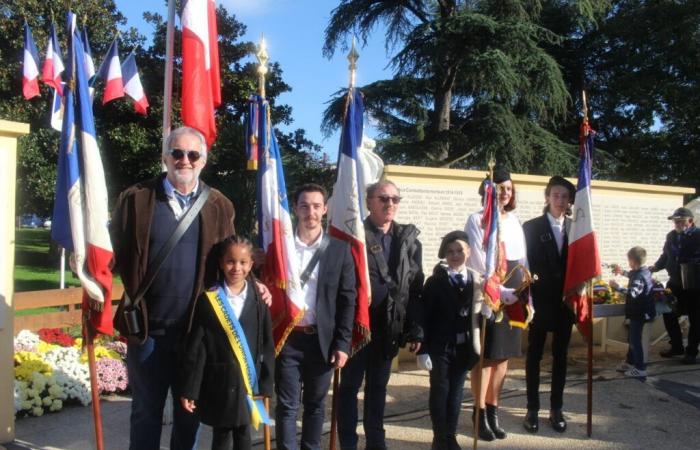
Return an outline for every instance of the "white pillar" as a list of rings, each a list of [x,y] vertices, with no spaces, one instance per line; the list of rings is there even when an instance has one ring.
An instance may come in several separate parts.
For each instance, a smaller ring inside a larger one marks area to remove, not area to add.
[[[15,436],[15,426],[13,402],[14,388],[13,384],[14,378],[13,364],[7,363],[13,359],[13,322],[14,318],[13,301],[13,278],[15,247],[15,194],[16,190],[17,138],[30,132],[28,124],[0,120],[0,190],[5,192],[6,201],[0,203],[0,267],[0,362],[0,397],[0,428],[0,443],[5,443],[13,441]]]

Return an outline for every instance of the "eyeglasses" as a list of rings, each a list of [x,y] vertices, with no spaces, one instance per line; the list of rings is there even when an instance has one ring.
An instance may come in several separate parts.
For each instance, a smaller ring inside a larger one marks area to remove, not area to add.
[[[175,148],[170,150],[170,155],[176,160],[182,160],[186,155],[190,162],[194,162],[198,161],[201,157],[201,152],[193,150],[184,150]]]
[[[378,199],[383,203],[387,203],[391,202],[394,204],[399,204],[402,199],[402,197],[398,196],[375,196],[373,197]]]

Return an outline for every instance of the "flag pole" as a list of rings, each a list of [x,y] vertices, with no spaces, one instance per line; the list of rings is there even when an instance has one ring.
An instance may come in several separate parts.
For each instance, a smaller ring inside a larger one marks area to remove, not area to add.
[[[482,316],[482,320],[480,338],[480,351],[478,367],[478,376],[476,382],[476,397],[474,400],[475,405],[473,431],[473,450],[476,450],[478,446],[478,434],[480,418],[480,404],[482,381],[482,375],[484,362],[486,325],[486,317]],[[493,171],[496,163],[492,155],[488,162],[489,172],[489,179],[493,185]],[[497,241],[496,251],[497,253],[500,245]],[[498,261],[498,257],[496,254],[495,261]],[[499,238],[497,229],[497,240],[500,239]]]
[[[592,282],[589,280],[586,284],[586,295],[587,301],[586,306],[588,314],[589,325],[588,328],[590,330],[589,337],[587,344],[587,358],[588,362],[587,373],[587,436],[592,437],[592,390],[593,360],[593,321],[592,298]],[[585,125],[588,121],[588,113],[587,98],[585,90],[582,90],[582,98],[583,120]]]
[[[334,370],[333,377],[332,393],[330,434],[329,445],[329,450],[336,450],[337,430],[337,412],[338,408],[337,399],[337,395],[339,387],[340,374],[341,370],[338,368]],[[349,101],[355,86],[357,63],[359,56],[356,47],[355,39],[353,36],[351,48],[347,56],[349,63],[348,67],[349,71],[349,85],[347,97]],[[347,114],[347,108],[348,102],[346,102],[345,114]]]
[[[172,96],[173,74],[174,37],[175,17],[175,0],[168,0],[168,10],[166,40],[166,51],[164,81],[163,108],[162,141],[163,149],[165,149],[167,138],[171,131],[172,119]],[[164,163],[163,168],[165,169]]]
[[[267,65],[269,58],[267,51],[266,43],[263,35],[261,35],[260,41],[256,55],[258,62],[257,73],[258,71],[258,92],[263,102],[266,94],[265,89],[265,78],[268,71]],[[271,450],[271,432],[269,424],[265,423],[263,425],[263,441],[265,450]],[[269,418],[269,397],[263,397],[263,402]],[[262,118],[262,120],[268,120],[267,116]],[[259,194],[255,198],[259,198]],[[261,155],[258,152],[258,157]]]
[[[89,309],[86,309],[83,315],[83,327],[86,333],[85,337],[88,356],[88,363],[90,375],[91,396],[92,400],[96,446],[96,450],[104,450],[102,422],[100,402],[99,389],[97,381],[98,374],[96,368],[96,363],[94,347],[94,341],[95,333],[89,319]]]

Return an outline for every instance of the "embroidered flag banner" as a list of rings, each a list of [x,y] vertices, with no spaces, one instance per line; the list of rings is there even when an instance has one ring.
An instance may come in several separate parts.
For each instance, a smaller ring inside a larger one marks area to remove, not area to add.
[[[329,208],[328,223],[329,234],[350,244],[352,255],[355,263],[357,298],[352,344],[352,354],[370,341],[369,307],[371,294],[365,237],[365,231],[363,222],[365,206],[362,202],[366,185],[377,180],[370,180],[370,174],[364,174],[358,153],[362,143],[364,106],[361,93],[354,88],[350,88],[347,99],[339,152],[336,181],[333,190],[333,197]]]
[[[576,194],[573,208],[574,212],[570,229],[567,260],[567,267],[564,286],[564,291],[567,295],[567,301],[575,313],[577,326],[584,336],[590,337],[590,321],[588,315],[588,302],[592,300],[585,293],[585,283],[601,274],[601,264],[596,235],[593,224],[591,194],[592,164],[595,131],[589,126],[588,121],[585,117],[581,125],[579,138],[580,148],[580,159]]]
[[[269,105],[266,100],[256,95],[250,101],[256,103],[256,108],[249,108],[249,111],[257,111],[255,115],[247,117],[247,121],[258,121],[257,127],[259,142],[259,152],[257,181],[258,207],[258,227],[260,239],[260,245],[266,256],[264,267],[261,278],[271,292],[272,302],[270,308],[276,354],[280,351],[293,328],[304,316],[304,300],[301,288],[299,263],[295,253],[294,235],[281,157],[269,118]]]
[[[93,301],[102,304],[102,311],[91,309],[89,320],[96,333],[112,334],[111,290],[112,286],[112,274],[110,268],[113,253],[107,225],[109,220],[106,181],[97,143],[87,72],[85,68],[85,54],[80,34],[76,31],[70,37],[67,77],[64,93],[64,115],[60,146],[52,228],[52,238],[72,253],[73,266],[80,280],[84,291],[82,308],[87,311]],[[69,23],[75,18],[69,12]]]

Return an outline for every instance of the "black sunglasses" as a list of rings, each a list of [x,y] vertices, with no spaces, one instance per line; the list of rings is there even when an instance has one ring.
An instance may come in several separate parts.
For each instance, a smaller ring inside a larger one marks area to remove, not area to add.
[[[186,155],[190,162],[195,162],[199,160],[202,155],[199,151],[191,150],[184,150],[175,148],[170,150],[170,155],[176,160],[182,160]]]
[[[402,199],[402,197],[398,196],[374,196],[377,198],[383,203],[389,203],[390,201],[394,203],[395,204],[399,204]]]

